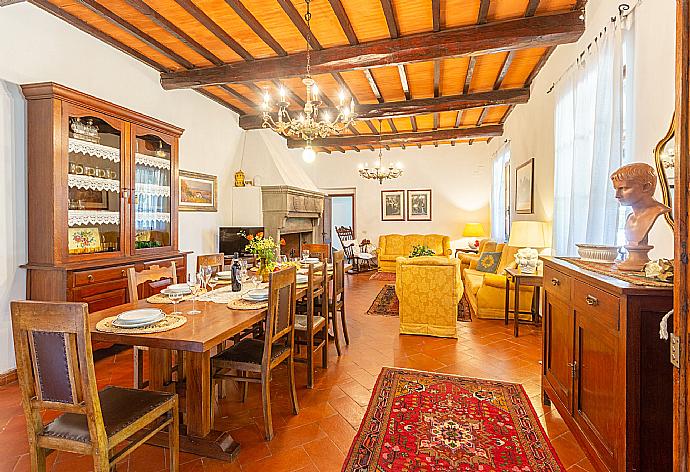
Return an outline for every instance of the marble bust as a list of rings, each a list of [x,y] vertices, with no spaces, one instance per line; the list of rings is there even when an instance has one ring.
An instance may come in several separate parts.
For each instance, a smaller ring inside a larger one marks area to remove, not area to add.
[[[625,227],[626,247],[629,253],[629,258],[617,267],[626,270],[640,270],[648,260],[647,254],[653,247],[648,244],[648,234],[656,220],[660,216],[671,211],[669,207],[654,199],[654,194],[657,182],[657,178],[654,169],[648,163],[633,163],[624,166],[615,171],[611,176],[616,198],[622,206],[631,206],[632,212],[627,219]]]

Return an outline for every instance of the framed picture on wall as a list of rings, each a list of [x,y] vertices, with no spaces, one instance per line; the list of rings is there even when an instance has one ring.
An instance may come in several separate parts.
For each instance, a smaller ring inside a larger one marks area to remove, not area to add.
[[[423,190],[407,190],[407,221],[431,221],[432,217],[432,197],[430,188]]]
[[[519,214],[530,214],[534,213],[534,158],[532,158],[518,167],[516,168],[516,174],[515,212]]]
[[[217,211],[217,176],[187,171],[180,170],[179,175],[179,211],[202,211],[213,212]]]
[[[381,217],[382,221],[405,221],[405,208],[404,190],[387,190],[385,191],[381,191]]]

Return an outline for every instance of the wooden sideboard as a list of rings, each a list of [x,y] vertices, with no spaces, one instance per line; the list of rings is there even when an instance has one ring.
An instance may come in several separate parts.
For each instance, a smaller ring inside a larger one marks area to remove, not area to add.
[[[21,88],[27,101],[28,133],[28,263],[24,266],[27,270],[27,298],[33,300],[80,301],[88,303],[90,311],[100,310],[128,302],[127,289],[127,269],[134,266],[138,271],[153,265],[166,266],[175,261],[180,282],[185,280],[186,254],[179,251],[177,242],[178,224],[178,140],[184,130],[156,119],[54,83],[25,84]],[[170,284],[169,279],[140,286],[140,297],[145,297]]]
[[[673,368],[670,363],[668,341],[659,340],[659,324],[662,318],[673,306],[673,288],[650,287],[631,284],[619,279],[582,269],[564,259],[544,257],[543,356],[542,396],[544,404],[553,404],[561,415],[598,471],[647,471],[664,472],[672,470],[673,450]]]

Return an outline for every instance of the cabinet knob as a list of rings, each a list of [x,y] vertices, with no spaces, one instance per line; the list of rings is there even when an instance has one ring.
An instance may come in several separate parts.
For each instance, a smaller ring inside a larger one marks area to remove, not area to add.
[[[595,297],[591,295],[587,295],[585,299],[587,304],[591,306],[596,306],[599,304],[599,300]]]
[[[123,269],[122,268],[121,275],[122,277],[126,277],[126,271]]]
[[[89,274],[87,275],[87,279],[89,282],[93,282],[94,280],[94,276],[91,274]]]
[[[560,280],[556,278],[552,278],[551,280],[551,284],[554,286],[560,286]]]

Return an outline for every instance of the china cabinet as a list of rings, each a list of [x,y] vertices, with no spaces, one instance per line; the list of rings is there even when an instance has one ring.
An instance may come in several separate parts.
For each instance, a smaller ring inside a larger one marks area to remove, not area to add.
[[[28,239],[27,298],[35,300],[87,301],[92,312],[127,302],[127,268],[143,269],[153,265],[166,265],[175,260],[180,276],[184,280],[186,255],[177,249],[177,211],[178,141],[183,129],[54,83],[41,83],[21,86],[28,105]],[[162,280],[140,288],[143,297],[156,292],[170,282]]]

